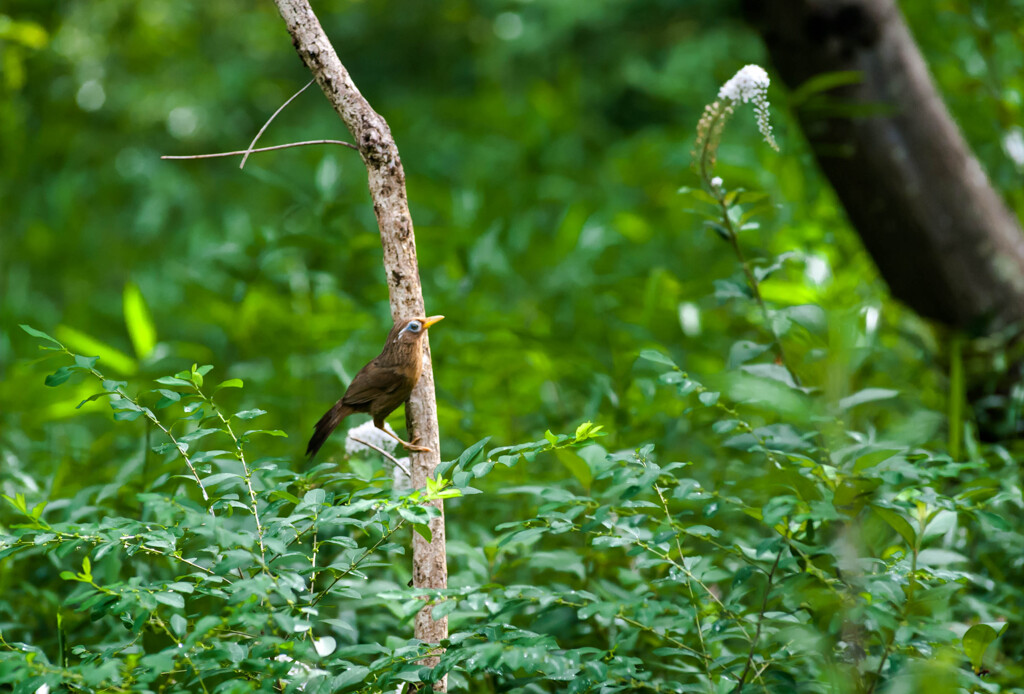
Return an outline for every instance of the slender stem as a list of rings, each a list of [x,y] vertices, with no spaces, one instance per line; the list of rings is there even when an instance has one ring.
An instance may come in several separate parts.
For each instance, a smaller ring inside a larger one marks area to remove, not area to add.
[[[256,143],[271,123],[289,104],[309,87],[313,84],[315,80],[311,79],[307,84],[300,89],[283,103],[269,118],[260,129],[249,145],[246,152],[243,157],[239,167],[241,169],[243,168]]]
[[[396,458],[385,450],[369,442],[350,435],[349,438],[354,441],[374,450],[390,460],[395,465],[401,469],[411,478],[410,471]]]
[[[740,677],[736,690],[737,694],[742,691],[744,685],[747,677],[752,666],[757,644],[763,627],[764,618],[775,573],[786,545],[784,542],[780,547],[767,578],[767,582],[760,610],[758,616],[755,634],[752,641],[744,669]]]
[[[266,561],[266,553],[264,541],[265,532],[259,514],[256,494],[252,482],[252,473],[245,459],[242,443],[234,433],[229,420],[212,401],[203,394],[198,386],[192,384],[198,395],[210,404],[211,408],[218,417],[234,443],[236,451],[236,457],[239,461],[243,469],[245,483],[251,500],[251,511],[256,523],[258,540],[263,567],[263,571],[267,572]]]
[[[259,148],[218,153],[211,153],[195,155],[163,155],[159,158],[163,160],[186,160],[216,158],[243,155],[250,153],[272,151],[304,146],[330,144],[343,146],[358,151],[358,147],[350,143],[344,141],[328,139],[316,140],[296,142],[280,145]]]
[[[780,336],[776,332],[772,323],[770,312],[760,290],[758,281],[749,262],[746,258],[739,241],[738,234],[730,217],[724,195],[718,192],[709,182],[719,205],[723,224],[728,233],[729,242],[740,263],[752,292],[753,296],[761,311],[765,324],[766,329],[772,337],[774,351],[780,364],[789,372],[797,386],[801,386],[800,379],[787,360]]]
[[[315,585],[317,574],[316,566],[318,551],[318,531],[314,531],[312,542],[311,562],[312,570],[310,580],[310,597],[311,599],[315,598]]]
[[[652,627],[627,616],[620,610],[615,617],[630,625],[667,641],[676,647],[689,653],[694,656],[703,660],[707,657],[706,654],[699,651],[666,633],[660,633]],[[562,598],[556,598],[553,603],[556,604],[577,609],[585,607],[587,603],[578,603]],[[519,598],[530,600],[532,602],[537,602],[537,599],[519,594]]]
[[[182,653],[182,656],[192,669],[202,688],[203,692],[208,694],[208,690],[203,679],[202,674],[183,647],[182,643],[174,634],[160,617],[154,613],[150,618],[175,644]]]
[[[398,522],[394,528],[383,534],[373,545],[368,548],[356,559],[352,561],[347,569],[333,579],[329,585],[316,595],[315,599],[310,602],[310,606],[315,606],[333,587],[336,583],[356,569],[361,562],[378,548],[382,544],[399,530],[405,523],[404,519]]]
[[[912,552],[911,565],[911,570],[908,582],[907,595],[907,605],[913,600],[916,589],[916,571],[920,541],[926,525],[924,518],[919,521],[919,529],[915,543],[910,548]],[[883,670],[891,653],[896,635],[896,628],[894,628],[885,646],[879,665],[865,694],[873,694],[881,680]],[[903,619],[906,615],[906,609],[904,609]]]
[[[707,652],[700,615],[701,608],[696,599],[691,581],[687,581],[687,586],[690,596],[690,602],[694,609],[694,619],[700,647],[700,654],[710,691],[711,689],[710,657]],[[669,527],[675,529],[673,519],[669,510],[667,502],[659,485],[655,484],[654,488],[662,505]],[[684,555],[679,538],[679,532],[675,532],[674,538],[680,562],[684,562]]]
[[[150,409],[140,405],[138,401],[127,394],[121,387],[117,387],[113,392],[125,400],[130,402],[169,438],[188,467],[201,491],[204,501],[209,501],[209,496],[192,462],[187,453],[187,446],[179,441],[160,421]],[[94,368],[90,368],[89,372],[102,382],[107,381],[106,377]],[[75,355],[61,345],[63,352],[74,359]],[[210,514],[215,515],[212,508],[207,508]]]
[[[722,613],[733,619],[746,638],[750,638],[750,634],[746,630],[740,617],[724,605],[714,591],[690,571],[683,563],[674,561],[670,555],[659,551],[644,541],[637,541],[636,544],[649,552],[670,563],[692,581],[702,588],[707,595],[717,604]]]

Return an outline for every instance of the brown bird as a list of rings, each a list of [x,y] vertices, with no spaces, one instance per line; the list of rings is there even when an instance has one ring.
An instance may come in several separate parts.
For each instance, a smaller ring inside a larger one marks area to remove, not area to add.
[[[310,457],[314,456],[332,432],[348,415],[358,412],[371,414],[375,426],[396,439],[409,450],[426,451],[430,449],[404,441],[385,429],[384,424],[386,417],[408,399],[422,372],[423,358],[422,340],[430,326],[442,320],[445,316],[438,315],[425,318],[417,317],[398,322],[391,330],[381,353],[362,368],[353,379],[342,398],[316,423],[314,433],[309,442],[306,453]]]

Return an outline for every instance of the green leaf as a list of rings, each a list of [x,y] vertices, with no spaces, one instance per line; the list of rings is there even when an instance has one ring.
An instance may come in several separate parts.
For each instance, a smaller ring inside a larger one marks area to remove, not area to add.
[[[457,462],[457,469],[463,469],[472,462],[489,441],[491,437],[487,437],[475,443],[465,450],[460,455]],[[437,472],[435,469],[435,475],[440,477],[444,472]]]
[[[426,507],[420,506],[405,507],[399,506],[396,510],[400,517],[413,524],[423,524],[429,522],[430,517]]]
[[[1011,531],[1014,529],[1007,520],[997,514],[987,511],[979,510],[975,512],[978,518],[997,530],[1005,532]]]
[[[242,379],[237,378],[233,378],[222,382],[215,387],[214,392],[227,388],[243,388],[244,383],[243,383]]]
[[[74,358],[76,366],[82,370],[90,370],[94,369],[99,357],[88,357],[81,355],[75,355]]]
[[[793,306],[782,309],[779,313],[786,318],[800,325],[810,332],[820,334],[825,332],[827,328],[827,318],[825,312],[820,306],[812,304],[801,305]]]
[[[464,450],[458,460],[452,461],[444,461],[438,464],[434,471],[434,476],[441,477],[447,474],[453,468],[461,470],[471,463],[491,438],[488,436],[478,441]]]
[[[246,438],[252,435],[265,435],[277,437],[283,437],[287,438],[288,434],[282,430],[248,430],[243,433],[242,438]]]
[[[192,384],[190,380],[185,380],[176,376],[169,376],[167,377],[162,377],[155,380],[155,382],[164,385],[182,386],[191,388]]]
[[[937,548],[921,550],[918,555],[918,562],[919,566],[932,567],[944,567],[951,564],[966,563],[969,561],[967,557],[955,551]]]
[[[326,490],[318,488],[307,491],[304,495],[302,501],[307,504],[312,505],[322,505],[326,499]]]
[[[709,391],[705,391],[700,393],[698,397],[700,402],[704,405],[710,407],[716,405],[720,396],[720,392]]]
[[[455,610],[458,604],[456,600],[450,599],[437,604],[433,606],[431,613],[432,619],[439,620],[445,617]]]
[[[18,492],[13,498],[4,494],[2,498],[9,502],[15,509],[22,513],[27,513],[27,503],[24,494]]]
[[[89,402],[96,400],[99,398],[107,396],[114,394],[110,392],[101,392],[90,396],[79,403],[76,407],[76,409],[80,409],[84,405]]]
[[[872,510],[907,542],[908,546],[912,548],[916,546],[916,532],[908,521],[901,515],[894,510],[878,506],[872,506]]]
[[[267,413],[265,410],[260,409],[256,408],[256,409],[247,410],[238,412],[233,415],[235,417],[244,420],[248,420],[253,419]]]
[[[414,523],[412,527],[414,531],[420,535],[428,543],[432,542],[432,532],[427,524],[418,523]]]
[[[667,356],[655,350],[649,349],[640,351],[639,358],[659,364],[677,368],[675,363]]]
[[[742,340],[733,344],[730,349],[727,365],[730,368],[735,368],[762,354],[770,348],[770,345],[759,344],[748,340]]]
[[[338,676],[336,676],[330,682],[330,686],[333,691],[339,691],[344,688],[356,684],[363,683],[366,679],[370,672],[369,668],[359,665],[347,666]]]
[[[170,619],[170,625],[173,632],[179,636],[183,636],[187,630],[187,620],[181,615],[175,612]]]
[[[981,670],[984,654],[989,645],[1000,635],[994,628],[986,624],[974,624],[964,635],[962,640],[964,653],[970,661],[976,674]]]
[[[585,489],[589,489],[593,478],[591,471],[587,463],[580,455],[570,448],[560,448],[555,450],[556,456],[560,463],[567,468]]]
[[[792,374],[786,367],[779,364],[771,363],[760,363],[756,364],[748,364],[740,367],[741,371],[748,373],[757,377],[769,379],[784,384],[790,388],[799,390],[798,386],[794,380]]]
[[[73,375],[77,368],[72,366],[63,366],[56,371],[45,378],[45,385],[52,387],[59,386],[65,382]]]
[[[606,432],[602,432],[603,425],[597,425],[590,421],[587,421],[580,424],[575,431],[575,435],[574,442],[579,442],[606,435]]]
[[[158,592],[154,594],[154,598],[160,603],[173,607],[183,609],[185,606],[185,602],[184,598],[181,594],[174,592]]]
[[[241,476],[235,473],[225,472],[214,474],[202,479],[203,484],[207,487],[212,487],[229,479],[241,481]]]
[[[64,346],[56,339],[45,333],[25,324],[19,324],[24,331],[32,336],[46,340],[56,345],[61,348]]]
[[[861,404],[895,397],[899,395],[899,391],[890,389],[876,388],[867,388],[839,400],[839,408],[844,411]]]
[[[902,449],[884,449],[871,452],[858,457],[853,467],[853,472],[858,473],[875,466],[897,454],[902,452]]]
[[[556,446],[558,442],[558,437],[554,434],[553,434],[549,428],[545,433],[545,437],[551,446]]]
[[[130,282],[125,285],[123,292],[123,310],[125,323],[136,355],[139,359],[144,359],[151,354],[156,344],[156,330],[144,298],[140,290],[136,284]]]

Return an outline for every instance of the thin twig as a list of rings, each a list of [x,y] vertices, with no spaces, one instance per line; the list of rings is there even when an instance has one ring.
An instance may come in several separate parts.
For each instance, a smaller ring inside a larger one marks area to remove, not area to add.
[[[211,408],[220,420],[224,427],[224,431],[230,436],[236,449],[235,454],[243,469],[244,479],[251,501],[251,510],[256,525],[258,542],[261,554],[262,570],[268,572],[266,564],[266,551],[264,541],[265,531],[258,512],[257,496],[252,483],[253,472],[249,467],[245,458],[241,440],[236,436],[229,421],[215,404],[212,399],[205,396],[198,385],[192,384],[199,397],[210,404]]]
[[[780,547],[768,576],[764,595],[759,613],[754,637],[751,642],[751,646],[746,663],[735,692],[738,694],[742,691],[747,676],[752,666],[757,644],[761,633],[770,592],[771,592],[773,579],[786,545],[784,542]]]
[[[316,81],[312,78],[308,83],[294,94],[282,104],[264,124],[253,139],[243,157],[239,167],[240,169],[244,168],[246,162],[256,143],[271,123],[288,105],[311,85]]]
[[[694,616],[703,666],[708,679],[709,687],[712,680],[709,664],[710,658],[707,651],[703,635],[702,623],[700,617],[701,606],[695,597],[692,582],[687,581],[687,588],[690,594],[690,600],[694,610]],[[664,495],[659,485],[655,484],[654,488],[664,509],[669,528],[675,530],[673,520]],[[686,562],[679,538],[679,533],[675,532],[674,539],[681,563]]]
[[[773,341],[773,347],[779,362],[789,373],[797,387],[802,387],[801,380],[787,359],[781,338],[777,333],[772,322],[771,313],[760,291],[759,283],[739,243],[738,233],[733,224],[728,212],[728,206],[723,194],[716,192],[715,194],[722,214],[722,218],[729,237],[729,242],[741,265],[754,298],[762,313],[766,328]],[[708,182],[713,191],[715,188]]]
[[[127,394],[119,385],[112,392],[134,405],[138,411],[159,428],[171,441],[179,455],[186,463],[202,494],[204,501],[209,502],[209,496],[203,483],[187,452],[188,446],[177,439],[168,428],[164,426],[152,411],[148,408],[141,406],[138,401]],[[88,371],[103,383],[107,381],[107,377],[91,366]],[[62,351],[73,358],[76,356],[61,344]],[[207,508],[210,515],[215,515],[212,506]]]
[[[396,526],[385,533],[372,545],[366,549],[358,558],[352,561],[347,569],[333,579],[329,585],[317,594],[315,598],[309,604],[311,607],[316,605],[340,580],[348,575],[369,556],[382,544],[404,526],[406,520],[402,519],[396,525]]]
[[[396,458],[391,454],[375,445],[350,435],[348,436],[351,440],[366,446],[376,451],[387,458],[398,467],[404,471],[411,479],[410,471]]]
[[[310,597],[312,600],[315,596],[315,583],[317,575],[316,566],[318,550],[318,532],[314,530],[311,547],[312,552],[311,561],[312,572],[310,579]]]
[[[229,152],[192,155],[162,155],[160,159],[169,160],[184,160],[213,158],[243,155],[253,152],[261,152],[285,149],[295,147],[314,145],[329,144],[340,145],[358,151],[358,147],[352,143],[336,140],[325,139],[323,140],[303,141],[273,146]]]

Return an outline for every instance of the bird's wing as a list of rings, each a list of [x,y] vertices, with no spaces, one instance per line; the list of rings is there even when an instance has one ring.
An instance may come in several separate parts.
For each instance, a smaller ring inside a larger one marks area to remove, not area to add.
[[[371,361],[358,373],[351,383],[342,399],[343,404],[352,407],[368,406],[371,402],[383,396],[393,394],[405,385],[408,379],[406,375],[399,370],[392,367],[381,366]]]

